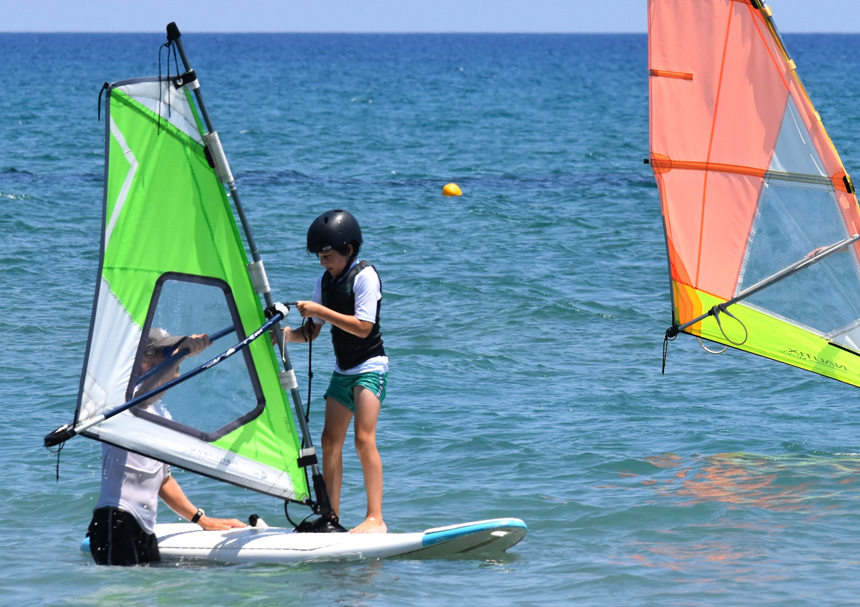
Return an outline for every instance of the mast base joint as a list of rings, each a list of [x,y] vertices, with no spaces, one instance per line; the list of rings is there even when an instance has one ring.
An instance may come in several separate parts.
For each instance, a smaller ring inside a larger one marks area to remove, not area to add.
[[[321,516],[312,522],[306,521],[296,527],[295,531],[299,533],[344,533],[347,531],[339,522],[339,518],[332,512]]]

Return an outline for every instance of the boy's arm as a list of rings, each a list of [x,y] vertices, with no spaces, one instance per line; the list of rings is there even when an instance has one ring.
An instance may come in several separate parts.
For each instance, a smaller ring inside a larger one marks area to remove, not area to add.
[[[305,325],[294,329],[287,327],[283,329],[284,337],[286,342],[296,342],[303,343],[315,340],[318,336],[322,328],[322,324],[314,323],[312,332],[310,335],[310,339],[308,339],[308,330]]]
[[[315,302],[311,301],[298,301],[296,306],[303,317],[314,317],[319,318],[347,332],[362,338],[367,337],[370,333],[375,323],[358,319],[356,316],[342,314]],[[300,331],[295,334],[295,341],[305,341],[303,336],[301,336]],[[321,326],[315,324],[315,331],[318,336]]]
[[[378,276],[373,268],[367,268],[356,276],[354,287],[356,306],[356,315],[346,315],[335,311],[325,306],[321,303],[321,277],[317,282],[312,301],[298,301],[296,307],[304,318],[317,318],[323,321],[328,322],[344,331],[365,339],[373,329],[375,322],[371,319],[376,316],[381,287]],[[293,331],[289,335],[285,334],[289,341],[307,341],[298,329]],[[322,325],[316,324],[314,339],[319,333]]]

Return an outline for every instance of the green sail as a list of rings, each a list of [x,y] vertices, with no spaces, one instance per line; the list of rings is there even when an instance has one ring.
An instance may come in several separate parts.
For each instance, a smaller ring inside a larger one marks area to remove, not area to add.
[[[145,341],[150,332],[163,330],[175,336],[221,332],[227,334],[200,355],[183,360],[183,373],[229,348],[265,323],[261,302],[251,281],[247,254],[225,189],[208,160],[192,96],[168,80],[152,78],[115,83],[108,88],[104,217],[100,272],[75,424],[95,419],[134,398]],[[267,335],[227,360],[164,392],[158,407],[138,406],[85,429],[85,435],[215,478],[285,499],[304,502],[310,499],[306,474],[298,464],[301,447],[287,395],[280,381],[278,359]]]

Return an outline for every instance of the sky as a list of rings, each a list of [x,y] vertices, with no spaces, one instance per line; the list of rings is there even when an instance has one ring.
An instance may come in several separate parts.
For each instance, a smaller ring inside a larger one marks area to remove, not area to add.
[[[146,0],[135,2],[111,0],[6,0],[0,19],[0,32],[162,32],[168,22],[175,21],[183,32],[433,32],[445,33],[468,32],[581,33],[646,32],[646,0],[241,0]],[[769,0],[780,32],[860,32],[860,0]]]

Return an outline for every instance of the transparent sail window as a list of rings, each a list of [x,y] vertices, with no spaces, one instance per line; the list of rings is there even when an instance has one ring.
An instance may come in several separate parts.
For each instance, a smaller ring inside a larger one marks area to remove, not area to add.
[[[806,257],[818,248],[832,245],[849,236],[833,193],[826,188],[770,181],[763,190],[753,233],[749,244],[743,276],[738,288],[741,290]],[[782,317],[789,321],[812,329],[822,335],[834,335],[855,325],[860,315],[860,272],[853,249],[848,248],[750,297],[749,303]]]
[[[128,398],[141,395],[205,363],[234,345],[245,337],[229,287],[225,282],[175,274],[164,274],[157,284],[129,387]],[[260,414],[265,406],[262,393],[249,351],[245,349],[220,363],[148,400],[135,408],[134,413],[211,442]],[[176,349],[171,343],[174,339],[202,334],[213,336],[221,334],[208,348],[196,355],[170,360],[170,354],[183,348],[181,342]]]

